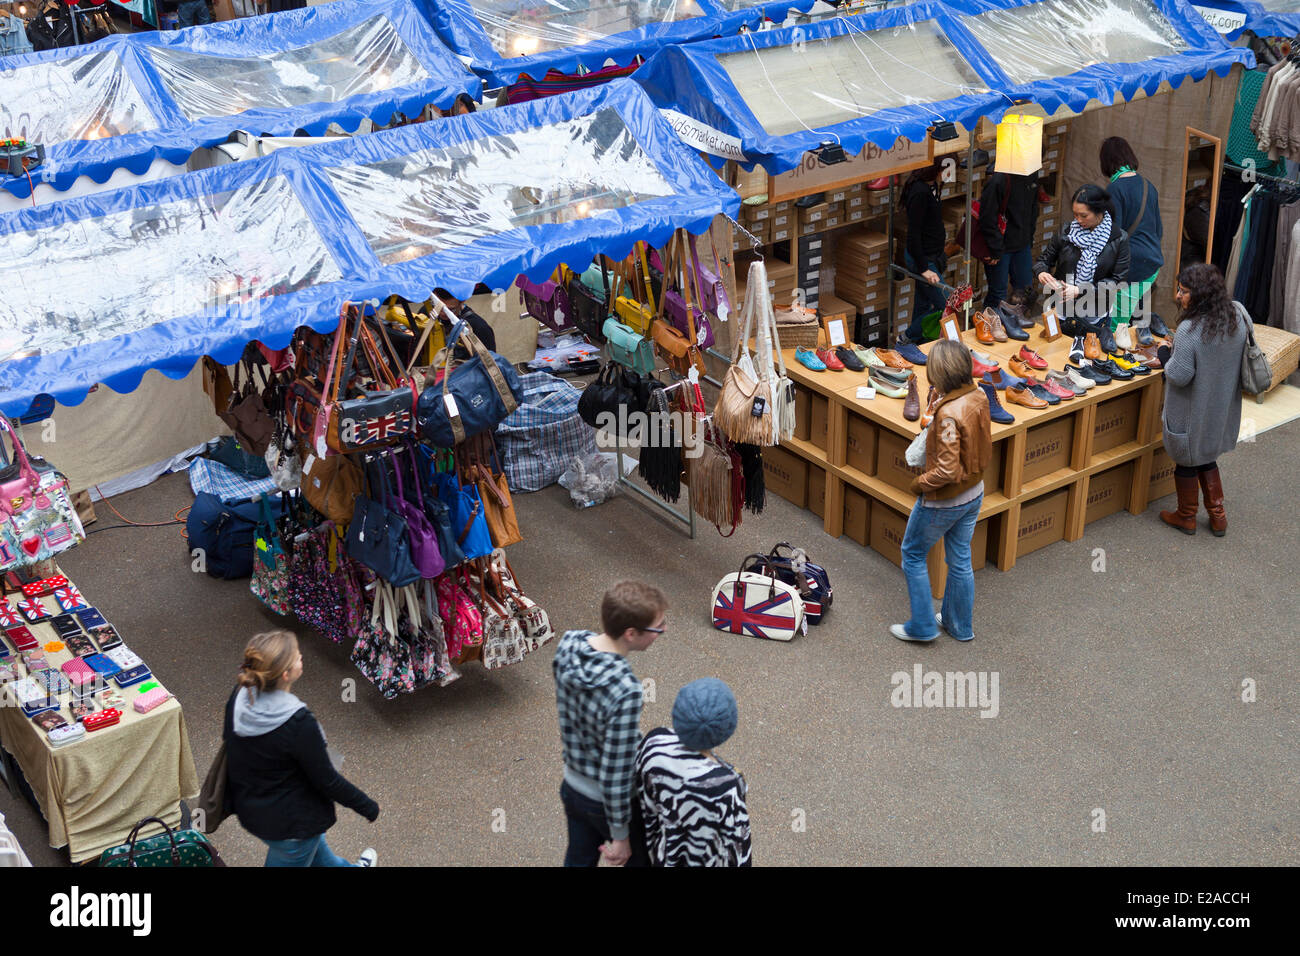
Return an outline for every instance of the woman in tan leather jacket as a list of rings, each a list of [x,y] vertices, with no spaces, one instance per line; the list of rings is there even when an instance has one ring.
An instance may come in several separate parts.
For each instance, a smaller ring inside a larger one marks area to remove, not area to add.
[[[974,385],[971,358],[968,348],[957,342],[942,339],[931,351],[926,368],[931,383],[939,394],[927,434],[925,471],[913,480],[911,490],[920,496],[910,516],[902,545],[902,565],[909,592],[911,619],[905,624],[890,625],[890,633],[901,640],[923,642],[935,640],[941,627],[960,642],[972,640],[974,581],[971,559],[971,541],[983,498],[983,473],[991,458],[990,410],[985,393]],[[928,552],[941,537],[944,541],[948,571],[941,612],[934,614],[927,562]]]

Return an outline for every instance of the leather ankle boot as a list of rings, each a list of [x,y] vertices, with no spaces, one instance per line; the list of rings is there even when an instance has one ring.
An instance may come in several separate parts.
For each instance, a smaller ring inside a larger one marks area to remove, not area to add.
[[[1178,505],[1176,512],[1160,511],[1160,519],[1188,535],[1196,534],[1196,522],[1199,506],[1199,484],[1196,476],[1182,476],[1175,474],[1174,478],[1175,482]]]
[[[1170,335],[1170,331],[1159,315],[1153,312],[1151,315],[1151,320],[1149,326],[1151,334],[1158,337],[1166,337]]]
[[[1204,503],[1209,516],[1210,527],[1213,534],[1222,538],[1226,533],[1227,522],[1224,507],[1224,501],[1219,469],[1216,468],[1198,473],[1199,484],[1204,496]]]
[[[1098,328],[1098,337],[1100,346],[1103,351],[1109,354],[1114,354],[1117,350],[1117,344],[1111,328],[1109,319],[1103,318],[1100,322]]]

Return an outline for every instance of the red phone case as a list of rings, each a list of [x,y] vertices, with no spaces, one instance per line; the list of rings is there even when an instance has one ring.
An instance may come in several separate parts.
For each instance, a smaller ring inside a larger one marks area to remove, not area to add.
[[[119,723],[121,716],[121,712],[114,708],[109,708],[87,716],[81,721],[87,732],[98,730]]]

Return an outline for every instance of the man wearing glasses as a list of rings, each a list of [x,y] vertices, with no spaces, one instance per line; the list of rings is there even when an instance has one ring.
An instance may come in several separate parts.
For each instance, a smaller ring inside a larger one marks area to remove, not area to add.
[[[569,836],[564,866],[596,866],[602,856],[613,865],[648,866],[642,821],[635,783],[635,761],[641,734],[642,689],[627,660],[629,652],[647,650],[665,630],[667,599],[659,589],[638,581],[620,581],[604,594],[601,607],[602,632],[568,631],[561,640],[553,662],[565,770],[561,791]]]

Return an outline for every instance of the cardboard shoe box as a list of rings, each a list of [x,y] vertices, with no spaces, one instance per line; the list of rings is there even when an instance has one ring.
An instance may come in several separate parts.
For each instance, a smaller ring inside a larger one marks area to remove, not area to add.
[[[896,565],[901,567],[901,547],[909,516],[901,513],[878,500],[874,500],[870,509],[869,522],[869,546]]]
[[[1140,403],[1140,392],[1131,393],[1101,402],[1097,408],[1094,428],[1093,445],[1093,453],[1106,451],[1136,440]]]
[[[825,513],[826,469],[814,464],[808,464],[808,509],[818,516],[824,519]]]
[[[1164,449],[1160,447],[1154,453],[1151,469],[1150,481],[1148,491],[1148,501],[1152,502],[1159,498],[1172,494],[1175,490],[1174,474],[1175,464]]]
[[[810,417],[809,440],[816,447],[825,451],[828,445],[828,419],[829,407],[827,398],[812,392],[809,396]]]
[[[802,458],[779,447],[763,448],[763,463],[765,488],[801,508],[806,507],[808,490],[808,463]]]
[[[1021,558],[1030,553],[1063,539],[1068,493],[1065,488],[1041,497],[1021,506],[1019,524],[1017,530],[1017,559]]]
[[[871,501],[866,495],[854,488],[846,486],[844,492],[844,533],[852,540],[865,547],[869,542],[869,524]]]
[[[1027,482],[1069,466],[1075,416],[1069,415],[1050,422],[1028,428],[1022,480]]]
[[[805,441],[810,440],[811,428],[811,393],[806,389],[795,385],[795,425],[794,438]]]
[[[877,441],[876,476],[895,488],[909,493],[912,480],[924,471],[920,468],[915,468],[907,464],[905,457],[906,450],[912,438],[900,435],[888,429],[880,429]]]
[[[1090,476],[1085,504],[1085,524],[1104,518],[1126,508],[1135,466],[1132,461]]]
[[[875,423],[850,412],[848,416],[847,433],[846,465],[859,471],[866,476],[875,475],[875,461],[878,429]]]

